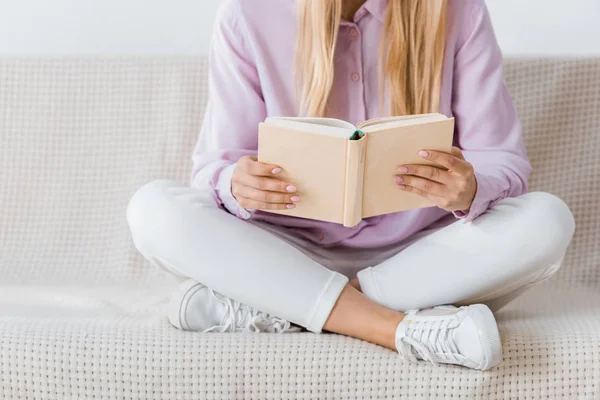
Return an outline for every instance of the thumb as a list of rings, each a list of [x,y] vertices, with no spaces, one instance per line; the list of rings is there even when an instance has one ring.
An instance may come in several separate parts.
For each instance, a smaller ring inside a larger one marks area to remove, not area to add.
[[[461,150],[457,147],[453,146],[450,154],[462,160],[465,160],[464,156]]]

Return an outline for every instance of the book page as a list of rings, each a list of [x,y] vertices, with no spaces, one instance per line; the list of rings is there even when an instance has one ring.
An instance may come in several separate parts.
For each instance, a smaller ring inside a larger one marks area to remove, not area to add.
[[[343,222],[343,217],[346,171],[346,159],[348,138],[337,137],[293,130],[277,126],[273,126],[262,123],[259,126],[259,161],[280,166],[283,171],[278,177],[295,185],[298,189],[297,194],[303,198],[293,210],[274,211],[274,213],[339,223]]]
[[[423,118],[429,118],[437,116],[441,116],[444,114],[434,113],[429,113],[427,114],[422,114],[401,116],[387,117],[378,118],[372,119],[365,121],[358,126],[358,129],[364,130],[369,127],[376,125],[382,124],[386,124],[391,122],[398,121],[411,120]]]
[[[445,115],[441,114],[431,114],[427,115],[423,115],[417,118],[409,118],[397,119],[385,121],[381,121],[374,125],[370,125],[363,129],[366,132],[374,132],[382,130],[386,130],[391,128],[423,124],[431,123],[431,122],[447,120],[448,119]]]
[[[451,151],[454,128],[454,118],[423,124],[393,128],[367,133],[367,139],[366,162],[363,189],[363,218],[384,214],[412,209],[434,206],[429,200],[415,194],[402,191],[396,187],[394,176],[398,175],[398,166],[407,164],[435,165],[418,155],[419,151],[425,149],[437,150],[447,152]]]
[[[353,125],[348,122],[342,120],[329,118],[313,118],[291,117],[270,117],[265,120],[265,124],[273,126],[277,126],[288,129],[293,130],[340,137],[349,137],[356,129]]]

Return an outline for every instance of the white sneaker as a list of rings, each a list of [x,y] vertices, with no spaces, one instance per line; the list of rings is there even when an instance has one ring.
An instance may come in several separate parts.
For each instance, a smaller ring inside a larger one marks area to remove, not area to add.
[[[182,283],[171,298],[168,311],[168,316],[170,323],[181,330],[190,331],[209,332],[213,331],[224,332],[268,332],[273,333],[296,332],[301,330],[291,326],[290,322],[257,310],[233,300],[213,291],[202,284],[190,279]]]
[[[435,365],[439,363],[460,365],[474,369],[485,370],[497,365],[501,360],[501,346],[499,334],[495,319],[489,308],[482,304],[463,307],[443,306],[420,311],[409,311],[397,328],[395,341],[397,349],[402,358],[412,361],[419,359],[429,361]]]

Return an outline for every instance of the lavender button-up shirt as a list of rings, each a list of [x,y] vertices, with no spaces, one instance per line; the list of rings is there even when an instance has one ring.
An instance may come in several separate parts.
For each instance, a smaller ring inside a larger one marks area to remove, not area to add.
[[[230,190],[231,176],[237,160],[244,155],[257,155],[258,124],[269,116],[296,116],[297,110],[294,71],[295,42],[297,25],[295,0],[225,0],[219,11],[212,40],[209,65],[209,101],[202,130],[193,155],[192,187],[209,190],[227,211],[243,219],[253,218],[286,227],[298,235],[323,246],[338,246],[375,248],[399,242],[445,216],[449,213],[437,208],[420,209],[367,218],[351,229],[338,224],[246,210],[237,203]],[[484,0],[453,0],[448,2],[448,27],[441,93],[440,112],[456,120],[454,144],[463,150],[465,158],[474,166],[477,183],[477,193],[468,213],[456,212],[456,217],[471,221],[500,199],[525,193],[531,168],[523,145],[521,125],[503,79],[502,58]],[[329,116],[346,120],[356,124],[364,120],[387,115],[379,109],[378,49],[388,0],[368,0],[355,15],[352,22],[343,21],[336,50],[335,79]]]

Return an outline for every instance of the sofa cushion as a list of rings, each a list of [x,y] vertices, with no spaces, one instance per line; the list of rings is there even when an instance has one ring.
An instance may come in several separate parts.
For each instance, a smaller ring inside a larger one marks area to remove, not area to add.
[[[98,304],[94,303],[83,288],[75,289],[68,299],[64,287],[55,287],[55,301],[50,287],[40,296],[28,291],[29,303],[18,310],[2,295],[0,331],[0,396],[7,398],[79,399],[83,398],[172,399],[296,399],[429,398],[502,399],[593,398],[598,394],[600,379],[600,292],[562,291],[540,287],[526,294],[498,314],[503,348],[503,363],[487,372],[474,371],[459,367],[443,367],[438,370],[428,363],[412,364],[402,361],[396,353],[373,344],[333,334],[268,334],[194,333],[178,331],[170,326],[163,314],[164,302],[144,289],[133,291],[126,287],[90,288]],[[63,308],[58,302],[81,304],[74,309]],[[37,312],[31,297],[39,297]],[[142,295],[148,300],[140,301],[136,295]],[[103,311],[93,310],[99,304]]]
[[[140,399],[185,398],[323,398],[423,398],[436,397],[500,399],[511,398],[594,398],[600,391],[600,242],[600,219],[597,162],[600,152],[600,60],[584,59],[508,60],[505,75],[525,130],[525,140],[534,169],[530,189],[553,192],[565,200],[575,215],[578,230],[558,277],[530,291],[498,314],[504,350],[503,364],[485,373],[451,366],[437,371],[427,364],[405,364],[392,352],[368,343],[336,335],[303,333],[287,335],[199,334],[180,332],[168,326],[163,310],[176,281],[148,264],[133,246],[125,218],[126,203],[137,188],[152,179],[165,178],[188,182],[192,148],[200,130],[206,98],[206,59],[195,57],[65,57],[21,58],[0,58],[0,367],[0,397],[15,399],[123,398]]]
[[[81,281],[113,283],[146,281],[159,278],[133,247],[125,218],[126,203],[138,187],[153,179],[166,178],[187,184],[191,168],[191,152],[200,130],[207,94],[207,61],[201,57],[86,57],[0,58],[0,131],[3,135],[0,150],[0,204],[6,212],[0,213],[0,239],[4,250],[0,254],[0,282],[16,283]],[[600,210],[597,206],[600,190],[597,180],[596,160],[600,154],[600,59],[532,59],[528,60],[509,60],[506,65],[506,79],[523,124],[527,148],[534,168],[530,184],[531,189],[551,192],[562,198],[571,207],[577,222],[577,233],[555,285],[600,286],[598,233],[600,229]]]

